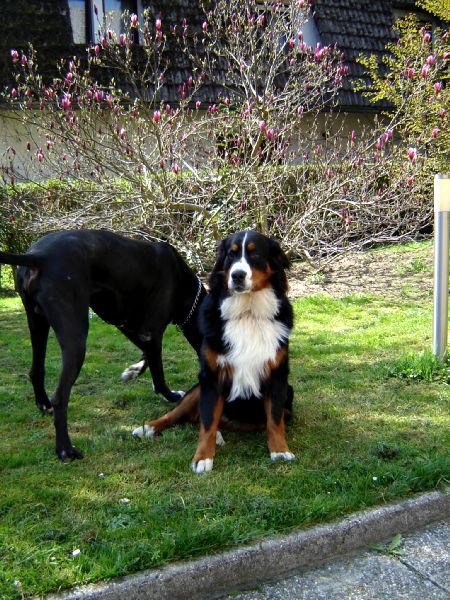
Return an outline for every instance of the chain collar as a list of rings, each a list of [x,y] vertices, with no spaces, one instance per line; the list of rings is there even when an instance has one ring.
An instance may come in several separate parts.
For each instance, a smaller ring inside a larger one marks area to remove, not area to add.
[[[196,275],[198,283],[198,288],[196,296],[190,311],[185,319],[181,324],[177,325],[178,328],[181,329],[189,322],[193,315],[196,309],[201,295],[202,289],[202,283],[198,275]]]

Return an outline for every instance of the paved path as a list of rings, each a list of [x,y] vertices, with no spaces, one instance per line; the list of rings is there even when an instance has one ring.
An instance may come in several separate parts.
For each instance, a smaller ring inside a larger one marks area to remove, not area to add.
[[[400,546],[403,551],[402,556],[396,556],[371,550],[363,551],[353,555],[337,558],[318,567],[300,570],[294,575],[276,582],[263,585],[256,590],[243,593],[234,593],[222,597],[223,600],[382,600],[450,600],[450,522],[442,522],[415,533],[405,535]]]
[[[210,600],[219,598],[232,600],[364,600],[368,599],[405,600],[450,599],[450,489],[425,493],[400,502],[356,513],[340,521],[265,539],[251,545],[189,561],[185,561],[106,582],[85,586],[47,597],[60,600]],[[369,550],[370,543],[395,536],[399,532],[405,532],[402,555],[398,557]],[[261,587],[253,592],[232,594],[233,590],[256,587],[261,581]],[[278,582],[274,584],[262,584],[275,578]]]

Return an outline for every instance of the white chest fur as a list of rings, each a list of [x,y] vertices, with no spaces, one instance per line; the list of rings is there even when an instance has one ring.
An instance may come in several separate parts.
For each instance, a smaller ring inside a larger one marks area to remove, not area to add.
[[[274,360],[281,343],[289,338],[289,328],[282,323],[274,319],[279,307],[279,301],[272,289],[268,288],[260,291],[233,295],[223,301],[221,308],[221,315],[225,322],[224,335],[228,349],[226,353],[218,357],[218,365],[223,366],[230,365],[233,369],[233,380],[232,387],[228,401],[232,401],[239,397],[248,398],[253,394],[259,398],[261,385],[267,363]]]

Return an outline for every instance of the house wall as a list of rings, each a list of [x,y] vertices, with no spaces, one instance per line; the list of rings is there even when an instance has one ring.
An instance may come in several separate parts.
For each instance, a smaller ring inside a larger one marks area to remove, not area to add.
[[[24,127],[13,111],[3,108],[0,112],[0,164],[5,164],[4,158],[9,148],[15,148],[15,165],[22,177],[33,180],[41,180],[58,174],[50,169],[45,161],[38,167],[37,155],[37,147],[42,147],[46,155],[46,137],[35,128],[31,133]],[[303,131],[309,134],[304,136],[305,141],[302,145],[302,136],[300,132],[300,143],[301,151],[312,150],[319,144],[324,144],[327,138],[336,136],[344,146],[347,142],[353,129],[360,136],[364,129],[369,130],[374,127],[374,114],[370,113],[361,114],[355,113],[343,113],[335,115],[332,121],[324,115],[320,116],[316,124],[306,117],[303,126]],[[31,152],[26,149],[29,140],[32,144]],[[300,152],[299,162],[302,160]],[[314,130],[316,126],[316,131],[311,135]],[[38,118],[39,113],[35,113]]]

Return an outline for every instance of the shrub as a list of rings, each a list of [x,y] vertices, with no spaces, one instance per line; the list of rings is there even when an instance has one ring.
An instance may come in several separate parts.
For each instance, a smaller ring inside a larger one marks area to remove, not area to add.
[[[30,203],[18,193],[20,177],[16,148],[9,149],[1,170],[12,202],[6,212],[34,234],[54,228],[105,227],[130,235],[171,241],[201,268],[211,261],[215,242],[233,230],[249,226],[278,237],[292,256],[321,257],[366,245],[416,237],[428,227],[432,211],[430,172],[441,158],[439,135],[413,144],[401,120],[377,121],[373,130],[346,131],[335,109],[337,92],[347,69],[336,47],[307,47],[300,31],[309,16],[307,3],[221,0],[205,10],[204,23],[198,27],[155,19],[145,10],[142,24],[125,14],[126,32],[119,37],[101,23],[101,42],[90,48],[87,66],[77,59],[60,62],[60,76],[47,83],[41,78],[36,52],[12,53],[17,84],[6,95],[31,136],[22,149],[41,180]],[[193,68],[178,86],[176,102],[163,100],[167,88],[174,85],[173,70],[165,47],[177,43]],[[55,173],[65,193],[55,201],[52,184],[44,181],[48,173]],[[430,78],[447,59],[441,55],[430,68]],[[214,105],[204,101],[212,87],[219,99]],[[32,143],[31,130],[37,126],[42,142]],[[432,112],[444,96],[440,91],[433,96]],[[138,49],[133,42],[137,28],[142,42]],[[368,58],[368,68],[376,65]]]

